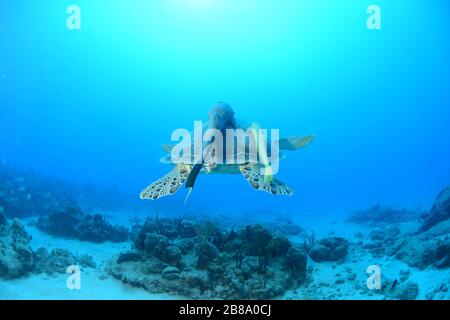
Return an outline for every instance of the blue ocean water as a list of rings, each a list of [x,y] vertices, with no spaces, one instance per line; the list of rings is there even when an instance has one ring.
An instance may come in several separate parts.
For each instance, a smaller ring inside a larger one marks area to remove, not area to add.
[[[293,197],[276,197],[254,190],[239,175],[219,175],[201,176],[189,201],[190,208],[206,208],[212,213],[285,212],[295,216],[327,212],[336,214],[380,203],[403,207],[429,206],[436,195],[450,181],[450,8],[447,1],[375,1],[382,10],[382,30],[368,30],[366,9],[373,1],[285,0],[250,0],[86,1],[5,1],[0,1],[0,158],[3,164],[31,169],[66,180],[103,185],[117,185],[122,191],[139,196],[140,190],[172,169],[158,161],[164,154],[160,144],[169,143],[172,131],[177,128],[192,129],[194,120],[206,120],[208,110],[216,101],[228,101],[239,118],[260,123],[264,128],[278,128],[282,136],[316,134],[316,140],[307,148],[290,153],[281,165],[278,177],[297,190]],[[147,203],[149,210],[156,207],[182,210],[186,189],[181,189],[175,196]],[[68,5],[81,7],[81,30],[69,30],[66,25]]]

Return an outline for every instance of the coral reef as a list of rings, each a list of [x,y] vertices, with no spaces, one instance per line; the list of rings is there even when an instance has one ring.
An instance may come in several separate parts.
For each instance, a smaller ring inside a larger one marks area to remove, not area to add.
[[[306,273],[305,271],[307,267],[307,256],[306,252],[302,249],[293,247],[290,247],[287,252],[286,257],[286,264],[293,277],[295,277],[301,281],[305,281]]]
[[[250,225],[241,230],[225,232],[221,230],[212,221],[203,221],[196,223],[189,221],[180,221],[158,218],[158,223],[155,218],[147,220],[144,225],[134,230],[132,251],[123,253],[109,261],[106,268],[107,272],[124,282],[154,292],[171,293],[195,298],[252,299],[269,299],[281,295],[294,285],[301,285],[307,278],[307,255],[302,248],[294,248],[286,237],[278,233],[274,233],[260,225]],[[166,230],[186,230],[175,237]]]
[[[121,226],[113,225],[106,221],[102,215],[98,214],[94,215],[86,214],[76,205],[69,206],[65,206],[44,217],[40,217],[37,223],[37,227],[41,230],[49,234],[69,238],[73,238],[86,241],[99,242],[107,241],[118,242],[122,242],[129,239],[129,232],[127,228]]]
[[[312,259],[317,262],[330,261],[339,261],[345,259],[348,253],[349,244],[347,240],[343,238],[339,237],[330,237],[322,239],[309,250],[309,254]]]
[[[9,226],[0,226],[0,278],[9,279],[14,279],[22,277],[33,270],[34,266],[33,254],[29,246],[31,238],[26,232],[21,224],[16,220]]]
[[[42,177],[34,173],[28,173],[19,170],[7,168],[0,166],[0,198],[0,205],[4,210],[9,218],[31,216],[35,214],[39,215],[44,214],[65,204],[72,201],[72,192],[62,184],[60,185],[52,179]]]
[[[112,187],[99,187],[91,184],[85,185],[78,185],[47,177],[37,173],[18,169],[5,167],[0,164],[0,207],[3,207],[6,213],[9,218],[21,218],[36,215],[41,216],[65,206],[77,203],[81,203],[83,206],[109,210],[117,210],[129,207],[131,205],[138,207],[141,203],[133,201],[134,197],[130,197],[125,195],[116,188]],[[114,197],[110,197],[109,194],[114,194]]]
[[[64,249],[55,249],[50,252],[45,248],[42,247],[33,252],[29,245],[32,237],[27,233],[22,225],[18,220],[14,220],[10,226],[0,226],[0,278],[10,280],[20,278],[32,273],[38,274],[45,273],[49,275],[53,275],[59,273],[65,273],[68,266],[78,264],[83,267],[96,268],[95,264],[91,256],[85,255],[78,258],[68,251]]]
[[[61,273],[65,273],[68,266],[75,265],[77,264],[77,258],[68,251],[63,249],[55,249],[50,252],[45,248],[38,248],[34,254],[35,265],[34,272],[38,274],[43,273],[50,275]]]

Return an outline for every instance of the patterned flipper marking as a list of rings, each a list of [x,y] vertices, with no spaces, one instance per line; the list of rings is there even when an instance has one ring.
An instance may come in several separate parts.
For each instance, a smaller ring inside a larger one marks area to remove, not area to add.
[[[145,199],[156,200],[160,198],[165,196],[172,195],[176,192],[185,181],[188,177],[192,169],[192,165],[182,164],[178,164],[173,170],[149,186],[140,194],[140,198],[144,200]]]
[[[260,167],[249,164],[246,165],[243,165],[239,167],[242,174],[249,183],[255,189],[267,192],[273,195],[289,195],[289,196],[294,194],[294,190],[279,180],[274,177],[271,182],[264,182],[264,175],[260,173]]]

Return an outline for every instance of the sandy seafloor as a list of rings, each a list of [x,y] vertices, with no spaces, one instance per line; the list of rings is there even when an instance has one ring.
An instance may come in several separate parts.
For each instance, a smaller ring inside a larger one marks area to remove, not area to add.
[[[156,294],[124,284],[103,272],[106,261],[116,254],[130,249],[132,242],[117,243],[107,242],[98,244],[90,242],[60,238],[56,238],[45,233],[23,220],[26,230],[33,238],[30,244],[33,250],[43,246],[50,250],[57,248],[67,249],[76,255],[88,254],[92,256],[97,265],[97,269],[87,268],[82,269],[80,290],[71,290],[67,288],[66,283],[68,275],[49,276],[45,274],[33,275],[15,280],[0,280],[0,299],[56,299],[60,300],[73,299],[96,299],[105,300],[116,299],[133,300],[190,299],[190,297],[183,297],[165,294]],[[352,246],[344,263],[325,262],[317,263],[308,258],[308,266],[313,266],[313,280],[308,286],[290,290],[277,299],[339,299],[362,300],[384,299],[383,295],[377,294],[376,290],[369,291],[365,286],[368,275],[365,271],[369,265],[379,265],[382,270],[382,282],[384,277],[391,279],[398,278],[400,270],[410,270],[409,280],[419,283],[419,293],[416,299],[426,299],[427,293],[432,292],[444,283],[450,284],[450,272],[446,269],[441,270],[430,268],[419,270],[391,257],[374,258],[368,251],[356,246]],[[356,233],[369,234],[373,229],[340,220],[336,220],[336,216],[331,217],[325,216],[310,215],[301,217],[294,222],[307,230],[314,230],[319,238],[329,235],[335,235],[343,237],[352,242],[357,242]],[[120,216],[116,213],[107,216],[111,222],[130,226],[133,215],[122,212]],[[405,223],[400,226],[405,232],[418,227],[416,223]],[[445,292],[433,298],[442,299],[450,299],[450,292]],[[352,281],[343,280],[350,273],[354,273],[357,277]],[[301,242],[301,240],[291,236],[291,242]]]

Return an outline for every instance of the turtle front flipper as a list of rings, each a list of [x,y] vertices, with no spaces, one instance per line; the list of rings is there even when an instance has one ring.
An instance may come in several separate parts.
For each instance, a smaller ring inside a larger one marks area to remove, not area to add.
[[[279,140],[279,149],[282,150],[295,150],[308,146],[314,140],[315,136],[313,135],[310,135],[306,136],[301,136],[303,137],[295,136],[291,137],[283,138]]]
[[[260,171],[260,166],[248,164],[246,165],[239,166],[240,171],[245,178],[250,184],[254,189],[264,191],[272,194],[273,195],[289,195],[289,196],[294,194],[294,190],[284,183],[276,178],[272,178],[270,182],[267,182],[264,175]]]
[[[170,172],[149,186],[141,192],[140,197],[143,201],[145,199],[156,200],[162,197],[174,194],[187,179],[192,169],[192,165],[184,164],[177,164],[175,168]]]

